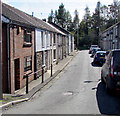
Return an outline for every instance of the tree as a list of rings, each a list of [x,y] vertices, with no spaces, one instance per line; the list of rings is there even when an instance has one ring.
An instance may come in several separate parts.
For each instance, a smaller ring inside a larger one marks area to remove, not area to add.
[[[72,25],[72,17],[69,11],[68,10],[65,14],[65,18],[66,28],[68,31],[72,31],[71,27]]]
[[[92,25],[91,20],[91,16],[90,11],[88,7],[88,5],[85,9],[85,12],[84,17],[80,23],[77,30],[75,34],[75,39],[78,37],[78,39],[79,41],[78,40],[79,46],[78,44],[79,49],[86,49],[90,46],[91,42],[91,38],[92,40],[91,35],[92,31],[90,34],[91,27],[91,23]],[[76,21],[74,20],[73,22],[77,22],[77,19],[78,18],[73,18],[76,19]],[[78,35],[77,37],[77,32],[78,34]],[[77,14],[79,13],[74,13]],[[77,45],[77,43],[75,40],[76,43]],[[78,23],[74,23],[76,24]]]
[[[49,16],[48,17],[48,22],[53,22],[54,18],[54,14],[52,9],[51,12]]]
[[[74,28],[76,28],[74,29],[78,28],[79,22],[80,21],[79,18],[79,14],[77,10],[76,9],[74,13],[75,15],[73,19]]]
[[[90,11],[88,7],[88,5],[85,9],[85,13],[84,17],[85,23],[85,35],[88,35],[88,29],[90,25],[90,19],[91,21],[90,17],[91,19],[90,15]]]
[[[60,5],[58,10],[55,10],[55,14],[52,9],[51,12],[48,18],[48,22],[53,22],[58,25],[62,27],[63,28],[64,28],[69,31],[72,32],[74,31],[73,26],[72,17],[69,11],[65,11],[67,10],[65,9],[63,3],[60,4],[62,5]]]
[[[101,29],[102,27],[101,31],[102,30],[106,29],[104,28],[107,23],[107,22],[109,19],[108,15],[109,15],[108,11],[108,7],[105,5],[104,5],[100,7],[100,15],[102,22],[102,23]]]
[[[64,28],[65,28],[66,24],[65,26],[65,18],[66,20],[65,15],[66,15],[66,11],[62,2],[61,5],[60,5],[56,15],[56,18],[58,25]]]
[[[73,25],[74,33],[75,43],[78,50],[79,44],[79,20],[80,22],[79,18],[79,14],[77,10],[76,9],[74,13],[75,15],[73,21]]]
[[[112,4],[110,5],[109,6],[109,13],[110,19],[111,17],[114,21],[114,23],[117,23],[119,21],[120,15],[120,1],[116,0],[114,0]]]
[[[94,37],[92,43],[93,44],[98,44],[99,37],[100,27],[102,21],[100,15],[100,7],[101,3],[99,2],[98,1],[95,9],[95,13],[93,13],[92,18],[92,22],[91,22],[92,24],[92,28],[94,33]]]

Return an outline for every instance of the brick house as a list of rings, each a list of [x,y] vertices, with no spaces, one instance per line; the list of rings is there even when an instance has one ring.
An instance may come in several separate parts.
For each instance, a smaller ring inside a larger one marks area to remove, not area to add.
[[[33,75],[29,77],[29,81],[31,81],[35,79],[41,75],[41,72],[37,73],[37,75],[33,73],[42,69],[41,68],[44,64],[46,72],[49,68],[50,70],[50,65],[53,64],[53,65],[57,63],[69,54],[70,50],[70,46],[72,45],[69,40],[69,32],[65,31],[64,29],[58,28],[33,16],[27,14],[15,8],[3,3],[2,6],[3,11],[2,14],[2,28],[3,48],[3,59],[2,63],[3,71],[3,78],[2,76],[3,84],[3,92],[6,93],[15,93],[15,91],[19,90],[19,89],[24,87],[26,83],[25,75],[28,74],[28,75],[32,73],[33,74]]]
[[[3,44],[2,42],[3,48],[3,56],[2,65],[3,69],[2,70],[3,74],[2,78],[3,82],[3,92],[6,93],[13,93],[17,90],[25,86],[25,78],[24,78],[26,74],[34,72],[34,35],[35,37],[34,25],[24,18],[17,13],[16,12],[17,9],[14,8],[7,5],[3,3],[2,6],[2,36]],[[31,81],[34,79],[34,75],[29,78],[29,81]]]
[[[2,13],[3,21],[2,27],[3,29],[3,42],[4,46],[5,46],[3,50],[6,54],[3,55],[3,65],[3,92],[8,93],[13,93],[17,90],[25,86],[25,75],[30,73],[35,72],[41,69],[42,65],[45,65],[45,70],[49,69],[51,64],[56,64],[57,60],[57,35],[61,32],[56,29],[50,26],[50,25],[43,21],[39,19],[25,13],[15,8],[3,3],[2,7],[3,11]],[[34,75],[29,78],[29,81],[32,81],[34,79],[36,79],[36,75],[35,75]],[[37,75],[38,77],[40,74]]]

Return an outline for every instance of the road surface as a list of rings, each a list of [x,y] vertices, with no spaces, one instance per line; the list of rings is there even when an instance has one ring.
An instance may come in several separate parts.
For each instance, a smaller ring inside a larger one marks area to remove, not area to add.
[[[105,85],[101,83],[100,79],[100,75],[101,67],[93,66],[92,67],[91,63],[93,59],[89,55],[87,50],[83,51],[79,51],[78,55],[74,58],[71,62],[58,76],[43,89],[42,92],[38,92],[32,100],[17,105],[7,110],[3,111],[3,113],[14,114],[108,114],[106,115],[113,114],[119,114],[120,112],[120,97],[115,95],[111,95],[107,94],[105,89]]]

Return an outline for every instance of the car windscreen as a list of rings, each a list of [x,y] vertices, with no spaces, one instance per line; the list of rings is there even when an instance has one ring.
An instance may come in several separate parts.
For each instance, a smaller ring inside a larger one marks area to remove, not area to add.
[[[105,53],[97,53],[97,56],[100,57],[105,57]]]
[[[120,51],[117,51],[113,53],[113,57],[114,55],[113,60],[114,70],[116,71],[120,71]]]

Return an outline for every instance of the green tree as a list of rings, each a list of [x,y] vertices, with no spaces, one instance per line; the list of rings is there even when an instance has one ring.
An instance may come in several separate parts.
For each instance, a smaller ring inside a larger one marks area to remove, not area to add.
[[[72,27],[72,17],[69,11],[67,11],[65,15],[65,17],[66,29],[71,32],[72,30],[73,32]]]
[[[101,22],[100,27],[100,31],[104,31],[106,29],[106,25],[108,22],[109,18],[108,7],[105,5],[104,5],[100,7],[100,16]]]
[[[73,24],[72,24],[74,31],[75,44],[78,50],[79,46],[79,20],[80,22],[79,18],[79,14],[77,10],[76,9],[74,13],[75,15],[73,19]]]
[[[101,26],[101,31],[102,31],[108,28],[113,25],[119,21],[120,21],[120,2],[118,0],[114,0],[112,4],[107,6],[103,5],[101,8],[101,17],[103,20],[102,24],[103,23]]]
[[[84,22],[85,20],[85,33],[84,31],[85,35],[88,35],[89,31],[88,33],[89,30],[89,27],[91,27],[90,19],[91,21],[90,11],[88,7],[88,5],[85,9]]]
[[[65,26],[66,21],[65,23],[66,19],[66,16],[65,18],[66,12],[66,11],[62,2],[61,5],[60,5],[56,15],[56,21],[58,25],[64,28],[65,28],[66,24]]]
[[[117,23],[119,21],[120,15],[120,1],[116,0],[114,0],[112,4],[110,5],[109,6],[109,13],[110,19],[111,17],[114,21],[114,23]]]
[[[75,15],[73,19],[73,21],[74,29],[78,28],[80,20],[79,18],[79,14],[77,10],[76,9],[74,13]]]
[[[48,22],[53,22],[54,18],[54,14],[52,9],[51,12],[49,16],[48,17]]]
[[[92,24],[91,21],[92,18],[91,17],[90,11],[88,7],[88,5],[85,9],[85,12],[83,20],[80,22],[79,30],[79,34],[80,38],[79,39],[79,43],[80,49],[88,49],[89,45],[90,46],[92,39],[91,37],[93,33],[91,30],[92,30],[91,27]]]
[[[102,25],[102,21],[100,15],[100,7],[101,3],[99,2],[98,1],[95,9],[95,14],[94,12],[91,19],[92,19],[91,21],[92,25],[92,29],[91,27],[92,31],[93,29],[94,37],[91,44],[98,44],[99,37],[100,27],[101,23]]]
[[[73,31],[72,26],[73,25],[72,22],[72,17],[69,11],[65,11],[67,10],[65,9],[63,3],[60,4],[62,5],[60,5],[58,10],[55,10],[55,14],[52,9],[51,12],[48,18],[48,22],[53,22],[58,25],[62,27],[63,28],[64,28],[69,31]]]

